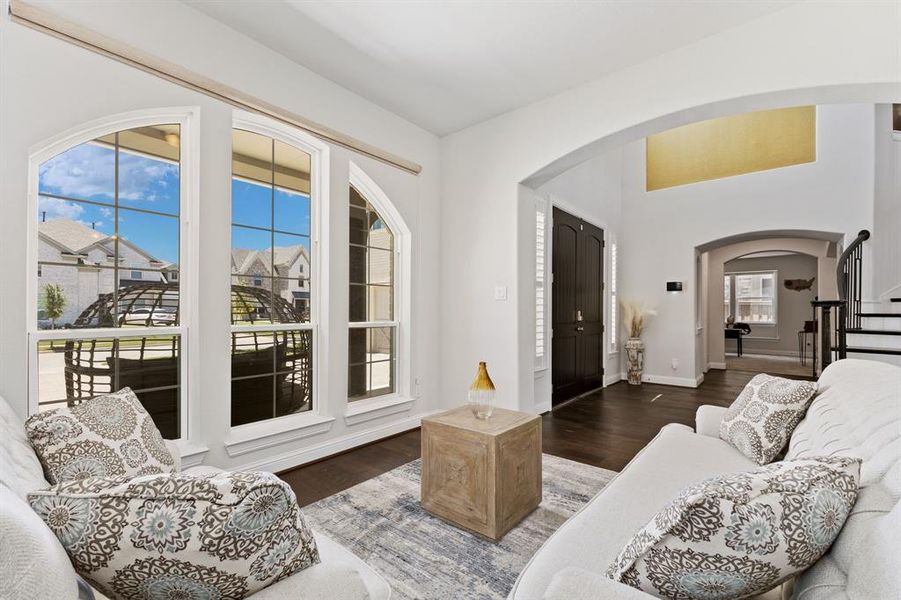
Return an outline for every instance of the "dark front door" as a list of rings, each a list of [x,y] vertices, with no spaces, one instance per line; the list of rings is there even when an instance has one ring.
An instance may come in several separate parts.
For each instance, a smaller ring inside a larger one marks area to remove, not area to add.
[[[602,230],[555,207],[553,213],[552,280],[552,362],[553,404],[559,403],[603,385],[604,363],[603,289],[604,239]]]

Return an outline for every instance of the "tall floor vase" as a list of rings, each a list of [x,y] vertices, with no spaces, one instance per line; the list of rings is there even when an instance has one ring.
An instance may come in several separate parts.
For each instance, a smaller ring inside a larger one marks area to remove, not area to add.
[[[645,348],[641,338],[633,337],[627,340],[624,344],[628,366],[628,383],[631,385],[641,385]]]

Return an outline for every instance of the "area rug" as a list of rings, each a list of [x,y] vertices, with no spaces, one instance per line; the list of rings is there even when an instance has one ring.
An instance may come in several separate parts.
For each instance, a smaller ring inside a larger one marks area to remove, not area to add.
[[[543,459],[543,500],[540,506],[496,544],[453,526],[426,513],[419,505],[421,462],[417,460],[304,508],[303,513],[312,527],[326,534],[350,549],[387,579],[393,590],[392,599],[501,599],[507,596],[521,570],[546,539],[614,477],[615,472],[544,454]]]

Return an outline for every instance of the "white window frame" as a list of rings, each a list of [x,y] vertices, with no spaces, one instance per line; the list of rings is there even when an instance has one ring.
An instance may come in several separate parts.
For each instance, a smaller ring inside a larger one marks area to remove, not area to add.
[[[608,313],[608,323],[609,355],[614,355],[618,353],[618,339],[619,325],[618,320],[620,316],[619,312],[617,284],[619,260],[618,253],[618,241],[615,235],[611,235],[608,254],[609,258],[609,285],[608,304],[609,308]]]
[[[724,273],[724,277],[730,277],[730,310],[736,317],[736,322],[740,321],[737,315],[737,288],[735,282],[735,276],[749,275],[772,274],[774,279],[773,294],[773,320],[765,322],[759,321],[755,321],[747,322],[751,325],[756,325],[762,327],[778,327],[778,321],[779,289],[779,279],[778,270],[758,270],[754,271],[737,271]],[[724,321],[729,315],[729,311],[724,316]]]
[[[550,326],[548,309],[550,302],[549,267],[548,258],[550,254],[549,226],[550,222],[548,203],[546,199],[539,197],[535,199],[535,309],[534,332],[535,336],[534,371],[542,371],[548,369],[548,356],[550,352]],[[539,289],[543,294],[543,303],[538,303]],[[543,244],[538,242],[541,235]],[[541,345],[539,350],[539,340]]]
[[[349,183],[372,205],[394,235],[394,320],[388,321],[349,322],[349,311],[345,311],[344,319],[349,329],[358,328],[395,327],[395,389],[394,393],[352,401],[348,399],[345,419],[350,425],[407,408],[413,400],[412,369],[412,237],[410,229],[388,196],[362,168],[350,160],[349,165]],[[345,354],[345,369],[348,369],[349,349]]]
[[[235,332],[262,332],[306,330],[313,332],[313,382],[311,410],[296,414],[282,416],[232,427],[229,418],[229,430],[224,443],[229,456],[233,457],[328,431],[335,419],[329,414],[321,383],[328,370],[322,365],[328,355],[323,348],[322,322],[323,302],[327,301],[327,291],[323,290],[321,274],[326,263],[320,235],[323,207],[329,205],[329,145],[301,130],[264,116],[244,111],[235,110],[231,129],[239,129],[272,138],[308,153],[311,157],[310,194],[311,219],[310,228],[311,259],[309,276],[311,309],[309,322],[266,325],[229,325],[229,335]],[[230,225],[232,205],[230,196],[228,211]],[[233,278],[229,271],[229,290]],[[228,406],[230,411],[231,398],[229,394]]]
[[[207,449],[189,445],[192,405],[197,396],[196,361],[189,361],[189,355],[199,346],[196,332],[198,264],[195,228],[199,197],[199,107],[169,107],[122,113],[98,119],[75,127],[35,146],[28,155],[28,174],[26,267],[28,328],[26,355],[28,359],[28,414],[38,411],[39,359],[37,349],[39,342],[46,340],[114,339],[171,335],[180,337],[180,416],[178,444],[183,454],[202,455]],[[160,124],[178,124],[180,128],[180,151],[179,264],[184,266],[179,287],[179,325],[168,327],[95,328],[89,329],[43,330],[37,328],[38,295],[37,290],[38,233],[39,187],[39,169],[43,163],[76,146],[121,131]]]

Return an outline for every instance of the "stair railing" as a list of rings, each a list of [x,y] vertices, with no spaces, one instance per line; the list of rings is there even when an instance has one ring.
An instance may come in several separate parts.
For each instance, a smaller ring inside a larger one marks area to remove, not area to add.
[[[826,368],[834,359],[846,359],[847,351],[847,329],[852,328],[860,328],[862,303],[862,244],[870,238],[870,231],[862,230],[855,239],[851,242],[838,259],[836,269],[838,300],[813,301],[814,313],[819,309],[820,313],[819,321],[821,370]],[[832,309],[836,309],[834,329],[832,323]],[[814,360],[814,371],[816,365]]]

